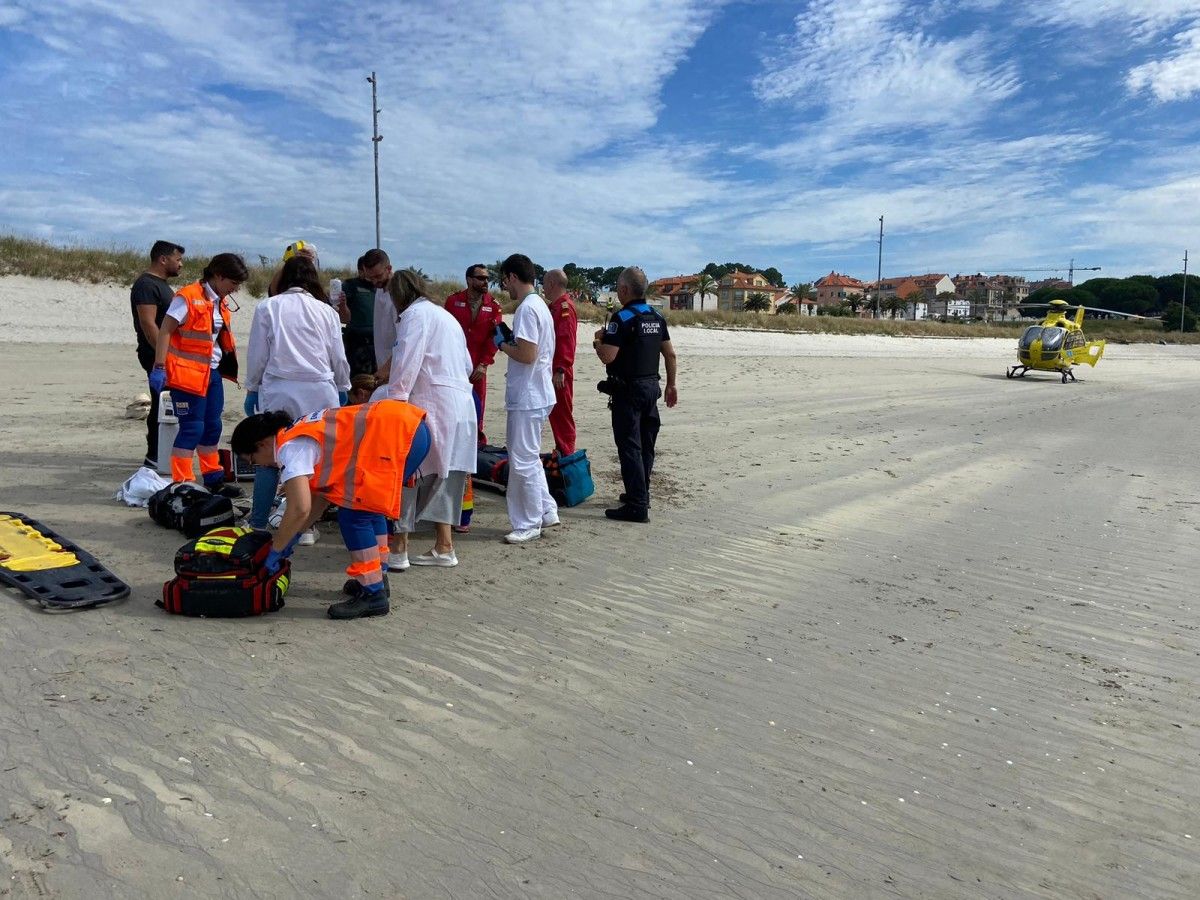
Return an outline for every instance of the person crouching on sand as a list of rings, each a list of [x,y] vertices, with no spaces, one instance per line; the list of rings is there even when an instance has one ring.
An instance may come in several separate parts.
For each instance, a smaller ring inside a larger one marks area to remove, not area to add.
[[[256,465],[279,467],[286,501],[286,513],[274,535],[265,567],[273,573],[292,552],[301,533],[315,523],[331,503],[338,505],[338,526],[350,556],[349,579],[343,589],[348,598],[332,604],[326,612],[336,620],[388,614],[390,608],[388,588],[381,563],[388,550],[387,518],[400,518],[402,483],[411,479],[430,450],[430,431],[422,409],[399,400],[387,399],[365,404],[318,411],[294,422],[286,412],[274,411],[249,416],[236,426],[230,441],[233,451]]]

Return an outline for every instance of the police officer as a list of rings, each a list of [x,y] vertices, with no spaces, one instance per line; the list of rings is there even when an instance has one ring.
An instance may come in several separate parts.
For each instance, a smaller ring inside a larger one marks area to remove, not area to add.
[[[603,392],[609,393],[612,424],[625,489],[618,507],[605,510],[608,519],[644,523],[648,522],[649,482],[660,423],[657,401],[664,393],[659,384],[658,361],[660,354],[666,363],[665,401],[669,408],[677,404],[676,357],[664,318],[645,302],[646,274],[639,267],[628,267],[621,272],[617,284],[617,294],[622,307],[613,314],[606,326],[596,332],[593,344],[599,359],[606,366],[608,377],[600,386]]]

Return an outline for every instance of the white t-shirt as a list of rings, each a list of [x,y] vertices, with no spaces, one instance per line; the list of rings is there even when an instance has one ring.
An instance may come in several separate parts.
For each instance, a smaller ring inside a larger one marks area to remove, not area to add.
[[[213,316],[213,342],[210,368],[216,369],[222,357],[222,352],[218,344],[217,338],[224,323],[220,313],[220,299],[207,283],[203,282],[203,288],[208,299],[214,303]],[[167,310],[166,314],[181,324],[187,319],[187,301],[182,297],[176,294]]]
[[[298,477],[308,477],[313,475],[321,456],[319,443],[311,437],[300,436],[290,440],[276,450],[276,459],[281,471],[280,482],[284,483]]]
[[[520,363],[510,357],[507,363],[505,409],[544,409],[553,407],[555,400],[552,378],[552,361],[555,348],[554,323],[547,304],[536,292],[532,292],[522,300],[515,313],[512,329],[516,339],[522,339],[537,344],[537,356],[532,364]]]

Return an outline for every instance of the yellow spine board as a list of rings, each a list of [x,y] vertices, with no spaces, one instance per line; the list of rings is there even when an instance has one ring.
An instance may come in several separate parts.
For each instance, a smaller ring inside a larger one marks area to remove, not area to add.
[[[7,515],[0,515],[0,566],[16,572],[28,572],[70,567],[79,564],[78,558],[59,544],[19,520]]]

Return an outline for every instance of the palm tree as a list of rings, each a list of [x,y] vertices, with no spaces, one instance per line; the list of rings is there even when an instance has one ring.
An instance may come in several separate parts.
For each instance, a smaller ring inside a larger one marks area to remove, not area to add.
[[[581,299],[592,300],[592,288],[586,277],[582,272],[576,271],[573,275],[568,278],[567,290],[575,294],[577,299]]]
[[[844,304],[856,317],[863,306],[865,302],[865,297],[860,293],[854,292],[847,295],[844,299]]]
[[[493,264],[488,266],[489,283],[495,285],[498,290],[501,284],[501,276],[500,271],[504,260],[497,259]]]
[[[718,286],[718,282],[709,274],[703,272],[697,275],[691,286],[694,294],[698,295],[699,301],[699,309],[703,309],[704,305],[704,298],[710,294],[716,295]],[[693,299],[693,308],[695,308],[696,301]]]
[[[754,312],[767,311],[770,306],[770,296],[763,292],[756,291],[749,294],[744,303],[743,310],[749,312]]]
[[[802,302],[811,298],[812,287],[811,283],[800,282],[793,285],[790,289],[795,312],[802,312]]]

